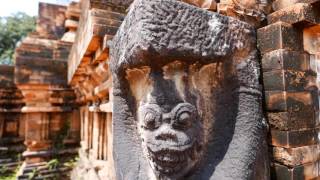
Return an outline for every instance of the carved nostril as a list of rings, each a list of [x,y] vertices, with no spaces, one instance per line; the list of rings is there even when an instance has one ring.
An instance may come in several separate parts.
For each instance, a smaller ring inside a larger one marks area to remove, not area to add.
[[[168,140],[172,141],[177,142],[178,140],[177,136],[173,134],[169,133],[165,133],[158,135],[154,138],[157,140],[170,141]]]

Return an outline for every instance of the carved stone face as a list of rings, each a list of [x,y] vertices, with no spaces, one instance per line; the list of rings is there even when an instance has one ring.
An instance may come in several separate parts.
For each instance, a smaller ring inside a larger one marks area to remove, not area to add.
[[[132,93],[136,100],[137,113],[136,111],[138,132],[140,136],[143,152],[155,176],[159,179],[177,179],[182,178],[196,168],[200,161],[203,151],[204,138],[203,121],[196,106],[197,98],[186,88],[188,83],[188,73],[184,72],[182,65],[173,63],[162,70],[156,71],[149,69],[144,69],[134,70],[129,73],[128,78]]]
[[[143,141],[142,144],[144,151],[148,158],[150,165],[159,177],[163,176],[170,177],[180,177],[187,174],[197,163],[201,149],[201,125],[196,107],[189,103],[179,103],[168,112],[164,112],[160,106],[156,104],[146,103],[139,107],[138,124],[140,134]]]

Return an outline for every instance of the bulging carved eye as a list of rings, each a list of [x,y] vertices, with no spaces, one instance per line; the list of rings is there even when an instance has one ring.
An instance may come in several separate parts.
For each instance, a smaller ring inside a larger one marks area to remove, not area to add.
[[[139,117],[138,115],[140,127],[145,129],[152,130],[156,129],[160,126],[161,122],[161,111],[160,107],[154,104],[146,104],[148,105],[141,106],[138,111],[139,111]]]
[[[181,113],[180,113],[178,117],[176,123],[175,121],[175,126],[179,128],[184,128],[184,129],[188,128],[192,126],[192,122],[193,120],[191,115],[190,112],[183,112]]]
[[[155,118],[157,118],[155,114],[151,112],[147,112],[144,118],[144,128],[149,129],[156,129],[157,127],[157,121],[156,123],[157,119]]]
[[[187,129],[191,127],[193,122],[195,121],[196,115],[196,108],[192,105],[188,103],[181,103],[183,104],[179,104],[175,109],[175,121],[173,124],[175,128],[180,129]]]

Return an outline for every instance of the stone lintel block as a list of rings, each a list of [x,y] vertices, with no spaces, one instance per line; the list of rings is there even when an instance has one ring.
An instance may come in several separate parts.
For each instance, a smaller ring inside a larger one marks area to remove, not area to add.
[[[288,167],[277,163],[273,163],[271,169],[271,179],[287,180],[291,180],[310,179],[317,179],[320,175],[319,170],[320,162],[318,161],[316,162],[310,163],[299,166],[293,167]]]
[[[320,22],[318,17],[317,10],[313,8],[314,7],[310,4],[304,3],[298,3],[293,5],[275,12],[269,15],[267,19],[269,24],[272,24],[278,21],[282,21],[291,24],[296,24],[298,23],[303,24],[316,24]]]
[[[306,146],[294,148],[292,148],[272,147],[273,156],[273,160],[282,164],[292,167],[301,165],[318,161],[320,160],[320,145],[318,144],[316,145]]]
[[[303,50],[303,46],[302,33],[300,32],[291,25],[287,23],[281,22],[277,22],[275,23],[262,28],[258,29],[258,47],[262,54],[264,54],[268,52],[280,49],[285,49],[295,51],[301,51]]]
[[[308,90],[317,89],[316,82],[316,73],[312,71],[305,71],[285,70],[273,70],[275,71],[264,72],[263,75],[263,79],[264,87],[266,91],[301,91]]]
[[[310,69],[309,64],[310,62],[308,53],[304,53],[296,51],[291,51],[284,49],[278,49],[280,50],[275,50],[267,53],[263,55],[262,60],[262,67],[263,71],[280,70],[290,70],[305,71]]]
[[[276,112],[282,111],[280,112],[289,111],[294,111],[294,112],[307,110],[308,109],[319,110],[318,91],[316,90],[314,91],[290,92],[282,91],[265,91],[265,95],[266,107],[268,111],[278,111]]]
[[[27,61],[24,59],[16,58],[15,79],[15,83],[18,84],[36,84],[41,85],[39,84],[48,85],[66,85],[67,83],[67,62],[63,61],[43,60],[36,60],[30,59]]]
[[[295,131],[287,131],[271,130],[271,142],[270,142],[272,146],[287,148],[293,148],[301,146],[305,146],[314,145],[320,142],[319,136],[320,130],[319,128],[315,129],[311,129]]]
[[[271,127],[275,129],[283,131],[294,130],[299,130],[307,128],[312,128],[318,126],[319,124],[318,112],[316,112],[311,108],[307,108],[301,111],[275,112],[269,112],[267,113],[268,121]]]
[[[293,5],[297,3],[302,3],[313,4],[319,2],[320,2],[319,0],[275,0],[272,5],[274,11],[278,11],[279,10]]]

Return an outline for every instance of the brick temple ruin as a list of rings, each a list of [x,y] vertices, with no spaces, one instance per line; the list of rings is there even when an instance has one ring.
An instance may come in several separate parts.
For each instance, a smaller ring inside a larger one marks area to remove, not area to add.
[[[270,179],[287,180],[320,179],[320,116],[319,112],[320,62],[320,0],[180,0],[81,0],[65,6],[40,3],[36,30],[23,39],[15,51],[15,64],[11,66],[0,65],[0,173],[13,172],[18,168],[17,179],[138,179]]]

